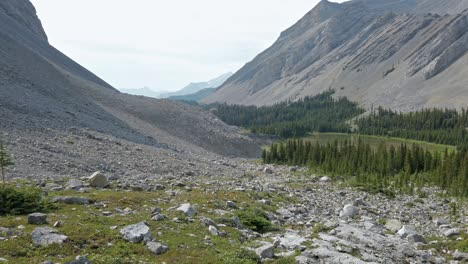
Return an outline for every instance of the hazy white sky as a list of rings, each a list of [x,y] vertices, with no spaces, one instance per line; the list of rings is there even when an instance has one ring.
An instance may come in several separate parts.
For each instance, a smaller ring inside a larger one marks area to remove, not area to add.
[[[32,0],[49,38],[51,44],[117,88],[140,88],[146,86],[156,90],[178,90],[190,82],[205,81],[230,71],[234,72],[274,42],[281,32],[293,24],[317,4],[320,0],[228,0],[68,0]]]

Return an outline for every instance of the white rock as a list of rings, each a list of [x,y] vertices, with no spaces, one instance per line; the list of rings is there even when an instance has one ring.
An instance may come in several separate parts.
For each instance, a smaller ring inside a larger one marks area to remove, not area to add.
[[[197,211],[191,204],[187,203],[186,204],[182,204],[178,209],[177,207],[177,211],[181,211],[185,214],[190,217],[192,217],[197,214]]]
[[[402,228],[402,224],[399,220],[395,219],[388,219],[385,224],[385,228],[393,232],[396,232]]]
[[[321,182],[331,182],[331,178],[327,176],[323,176],[325,177],[322,177],[318,180]]]
[[[356,207],[350,204],[346,204],[343,209],[340,213],[340,216],[343,217],[354,217],[359,214],[359,209]]]
[[[212,226],[208,226],[210,227],[208,228],[210,232],[213,236],[218,236],[219,233],[217,228],[216,227],[211,225]]]
[[[158,242],[148,242],[147,245],[148,249],[153,253],[157,255],[160,255],[166,253],[169,249],[169,247]]]
[[[398,235],[402,238],[406,238],[409,235],[413,235],[417,234],[416,230],[411,226],[405,225],[398,231]]]
[[[136,224],[127,226],[120,230],[120,232],[124,239],[132,243],[147,242],[152,240],[152,237],[151,232],[148,226],[145,222],[141,222]]]
[[[34,245],[39,246],[47,246],[53,244],[61,244],[66,241],[68,237],[64,235],[58,233],[58,231],[52,228],[48,227],[37,227],[32,233],[32,240]]]
[[[99,171],[91,175],[90,179],[89,177],[89,182],[92,187],[99,188],[104,188],[108,186],[109,184],[107,177],[104,175]]]
[[[268,244],[266,245],[256,249],[256,254],[263,259],[273,259],[274,257],[274,245],[272,244]]]

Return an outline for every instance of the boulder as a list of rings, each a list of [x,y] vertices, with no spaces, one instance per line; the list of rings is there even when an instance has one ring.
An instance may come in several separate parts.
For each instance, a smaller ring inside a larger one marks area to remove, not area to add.
[[[267,244],[267,245],[257,248],[255,251],[258,256],[263,259],[273,259],[274,257],[274,245],[272,244]]]
[[[168,218],[166,215],[162,214],[157,214],[153,215],[151,219],[155,221],[162,221]]]
[[[89,183],[92,187],[99,188],[104,188],[108,186],[109,186],[109,182],[106,176],[102,174],[102,173],[98,171],[91,175],[89,179]]]
[[[88,256],[77,256],[75,260],[70,262],[65,263],[67,264],[92,264],[92,262],[86,257]]]
[[[187,203],[186,204],[182,204],[178,209],[177,207],[177,211],[181,211],[185,214],[190,217],[192,217],[197,214],[197,211],[191,204]]]
[[[318,180],[321,182],[331,182],[331,178],[327,176],[323,176],[325,177],[322,177]]]
[[[47,215],[42,213],[33,213],[28,215],[28,223],[34,225],[43,225],[47,224]]]
[[[423,236],[422,236],[418,234],[411,234],[407,236],[407,240],[411,243],[413,244],[417,243],[421,243],[426,244],[426,241]]]
[[[141,222],[139,223],[127,226],[121,229],[120,232],[124,239],[132,243],[147,242],[152,240],[152,235],[150,230],[148,226],[145,222]]]
[[[233,209],[238,209],[237,205],[233,202],[231,201],[227,201],[226,204],[227,207]]]
[[[402,238],[405,238],[410,235],[414,235],[417,234],[416,230],[411,226],[405,225],[398,231],[398,235]]]
[[[393,232],[396,232],[402,228],[402,224],[399,220],[395,219],[388,219],[385,224],[385,228]]]
[[[83,186],[83,182],[77,179],[71,179],[66,183],[65,188],[68,190],[78,190],[82,188]]]
[[[359,214],[359,209],[356,207],[350,204],[346,204],[343,209],[340,213],[340,216],[343,217],[350,217],[352,218]]]
[[[461,252],[458,250],[456,250],[453,254],[453,259],[459,261],[468,261],[468,253],[462,252]]]
[[[39,246],[47,246],[53,244],[62,244],[69,238],[66,236],[58,233],[58,231],[52,228],[48,227],[37,227],[32,233],[32,240],[34,245]]]
[[[74,204],[77,205],[87,205],[92,203],[93,201],[85,197],[71,196],[57,196],[50,200],[54,203]]]
[[[273,174],[273,170],[271,168],[265,167],[263,170],[264,173],[269,174]]]
[[[160,255],[166,253],[169,249],[169,247],[158,242],[148,242],[147,245],[148,249],[153,253],[157,255]]]
[[[446,237],[450,237],[459,236],[460,234],[460,233],[459,229],[455,228],[453,228],[451,229],[445,230],[443,233],[444,236]]]
[[[219,232],[217,228],[215,226],[211,225],[210,225],[208,229],[209,229],[210,233],[214,236],[218,236]]]

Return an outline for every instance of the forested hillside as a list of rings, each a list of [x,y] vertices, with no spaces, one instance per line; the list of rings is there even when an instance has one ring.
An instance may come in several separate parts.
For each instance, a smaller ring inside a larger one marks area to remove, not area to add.
[[[285,143],[273,144],[269,150],[264,150],[262,157],[263,161],[268,164],[280,164],[294,166],[305,166],[319,172],[342,176],[356,184],[372,188],[385,189],[412,192],[415,187],[432,186],[437,186],[449,191],[453,196],[468,197],[468,153],[467,148],[461,148],[457,151],[433,152],[428,151],[415,144],[408,146],[404,144],[398,147],[391,146],[387,147],[383,141],[376,150],[361,141],[351,143],[347,141],[341,142],[336,141],[332,144],[322,145],[302,140],[290,140]]]
[[[468,111],[464,109],[460,111],[445,109],[429,109],[408,113],[399,113],[381,108],[378,108],[368,116],[358,119],[357,124],[359,133],[363,134],[388,136],[413,139],[448,145],[468,145]]]
[[[283,138],[298,137],[302,137],[311,132],[350,132],[351,128],[346,121],[364,112],[355,103],[351,102],[345,98],[335,99],[332,96],[334,91],[329,91],[313,97],[307,97],[295,102],[285,102],[270,106],[259,107],[255,106],[230,105],[224,104],[214,105],[215,109],[214,113],[221,119],[228,124],[244,127],[249,129],[254,133],[273,135]]]

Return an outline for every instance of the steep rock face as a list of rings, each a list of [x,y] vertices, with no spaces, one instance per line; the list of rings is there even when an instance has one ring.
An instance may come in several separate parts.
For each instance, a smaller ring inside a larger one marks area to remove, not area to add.
[[[356,0],[339,4],[322,1],[293,26],[281,34],[280,38],[268,49],[249,62],[212,95],[203,100],[208,103],[218,101],[232,103],[264,105],[315,94],[330,88],[337,90],[337,96],[347,96],[365,106],[380,105],[407,110],[436,106],[464,107],[463,98],[468,100],[468,92],[466,88],[468,77],[458,74],[467,59],[466,24],[468,1],[454,0],[443,1],[427,0]]]

